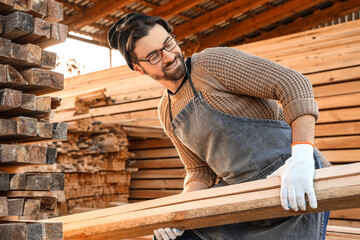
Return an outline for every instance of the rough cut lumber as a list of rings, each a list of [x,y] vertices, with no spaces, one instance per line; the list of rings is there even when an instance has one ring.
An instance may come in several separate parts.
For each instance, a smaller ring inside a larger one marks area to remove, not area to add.
[[[189,229],[226,224],[245,221],[250,221],[268,218],[296,215],[305,213],[303,212],[286,211],[282,209],[280,202],[280,178],[272,178],[218,188],[191,192],[160,199],[101,210],[51,219],[48,221],[63,221],[65,239],[117,239],[123,237],[132,237],[151,234],[155,228],[170,226],[185,229]],[[360,164],[350,164],[346,165],[316,170],[314,185],[318,201],[318,209],[307,209],[306,213],[360,207]]]
[[[16,69],[9,65],[4,65],[0,64],[0,87],[10,88],[15,89],[21,90],[23,86],[29,85],[28,84],[22,76]],[[7,46],[10,56],[11,45]],[[1,46],[1,41],[0,44]],[[1,53],[1,48],[0,51]]]
[[[59,2],[57,2],[53,0],[48,0],[47,2],[48,6],[47,13],[47,18],[46,16],[45,20],[52,23],[59,22],[63,20],[63,4]]]
[[[49,51],[43,50],[42,54],[41,67],[45,69],[49,69],[50,70],[55,68],[56,66],[56,60],[57,54],[55,52],[51,52]]]
[[[4,197],[0,196],[0,216],[8,216],[8,202],[6,197]]]
[[[32,88],[43,94],[45,93],[49,93],[49,91],[58,91],[63,89],[64,79],[64,75],[60,73],[54,72],[48,70],[42,69],[32,68],[21,72],[21,74],[28,83],[29,85],[25,88],[28,90]],[[41,92],[41,90],[45,90],[43,91]]]
[[[2,239],[7,239],[22,240],[26,240],[26,224],[24,223],[8,223],[6,224],[0,224],[0,230]]]
[[[47,16],[48,12],[48,7],[47,0],[27,0],[27,12],[34,16],[36,16],[42,18],[46,16]]]
[[[22,102],[22,93],[23,92],[15,90],[6,88],[4,89],[0,89],[0,112],[16,108],[20,107],[20,106]]]
[[[61,43],[66,41],[68,30],[68,26],[63,24],[57,23],[52,23],[51,26],[50,35],[50,39],[47,39],[41,38],[33,42],[33,43],[38,45],[42,48],[44,48]]]
[[[5,25],[3,33],[1,36],[2,37],[9,39],[15,39],[22,36],[33,32],[34,26],[33,17],[29,14],[22,12],[18,11],[13,13],[6,16],[5,19]]]
[[[16,39],[14,40],[13,41],[13,42],[21,44],[34,42],[39,39],[42,38],[46,39],[50,39],[51,35],[50,36],[51,30],[51,23],[48,22],[39,18],[35,18],[34,21],[34,26],[33,31],[32,33]]]
[[[33,145],[26,145],[28,146],[20,145],[12,145],[0,144],[1,154],[1,165],[12,165],[35,164],[46,164],[47,154],[47,148],[45,147]]]
[[[7,117],[23,115],[27,116],[29,113],[37,111],[36,110],[36,96],[32,94],[30,94],[22,93],[21,99],[21,103],[18,107],[7,111],[2,113],[3,115],[4,116],[9,116]]]
[[[8,216],[21,216],[23,215],[24,199],[25,198],[8,198]]]
[[[5,172],[0,172],[0,191],[8,191],[10,187],[10,183],[9,179],[10,181],[9,173]]]

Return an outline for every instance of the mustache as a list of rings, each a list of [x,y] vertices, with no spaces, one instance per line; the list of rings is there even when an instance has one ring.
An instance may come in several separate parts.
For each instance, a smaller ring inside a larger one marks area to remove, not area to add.
[[[165,69],[168,68],[170,66],[178,59],[180,60],[180,54],[176,54],[174,58],[174,61],[170,63],[166,64],[168,65],[163,66],[163,70],[167,70]]]

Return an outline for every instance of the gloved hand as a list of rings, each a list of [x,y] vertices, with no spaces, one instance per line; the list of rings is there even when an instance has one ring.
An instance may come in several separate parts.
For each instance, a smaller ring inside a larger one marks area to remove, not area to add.
[[[174,228],[159,228],[158,230],[154,230],[154,235],[156,236],[157,240],[165,240],[176,239],[177,236],[181,236],[184,232],[184,231]]]
[[[280,194],[282,207],[286,210],[292,209],[298,212],[299,206],[304,212],[306,209],[305,193],[308,197],[310,208],[317,208],[317,201],[315,193],[313,186],[313,180],[315,172],[315,167],[313,153],[314,149],[312,145],[308,144],[297,144],[292,146],[292,155],[285,163],[285,164],[278,169],[268,177],[281,176],[281,192]]]

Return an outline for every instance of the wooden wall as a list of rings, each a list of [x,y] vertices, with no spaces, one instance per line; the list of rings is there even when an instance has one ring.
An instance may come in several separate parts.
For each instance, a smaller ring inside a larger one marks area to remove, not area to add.
[[[65,90],[54,95],[63,97],[64,104],[57,110],[54,121],[66,121],[74,125],[78,119],[91,119],[104,122],[117,122],[123,124],[124,130],[128,132],[130,139],[130,150],[133,154],[129,162],[128,167],[139,169],[132,176],[130,198],[132,202],[166,196],[181,192],[185,172],[171,141],[167,139],[160,127],[156,111],[157,104],[164,89],[159,84],[145,76],[139,76],[125,66],[72,78],[65,81]],[[360,20],[355,21],[324,28],[312,30],[254,43],[242,45],[236,48],[249,53],[267,58],[294,69],[306,75],[313,83],[315,96],[320,110],[320,117],[316,125],[316,135],[315,144],[333,164],[344,164],[360,161]],[[85,94],[99,89],[105,96],[110,98],[112,102],[95,104],[86,112],[73,116],[76,110],[74,106],[78,95]],[[360,227],[360,208],[346,211],[334,211],[331,215],[331,224],[346,227]],[[347,229],[342,231],[338,230],[328,233],[328,238],[333,239],[338,236],[346,234]]]

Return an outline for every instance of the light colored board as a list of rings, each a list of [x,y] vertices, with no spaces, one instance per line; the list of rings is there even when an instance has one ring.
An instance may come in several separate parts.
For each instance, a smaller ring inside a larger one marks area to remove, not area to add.
[[[315,137],[331,136],[344,135],[351,135],[360,134],[360,121],[356,122],[347,122],[343,123],[323,124],[317,124],[315,127]]]

